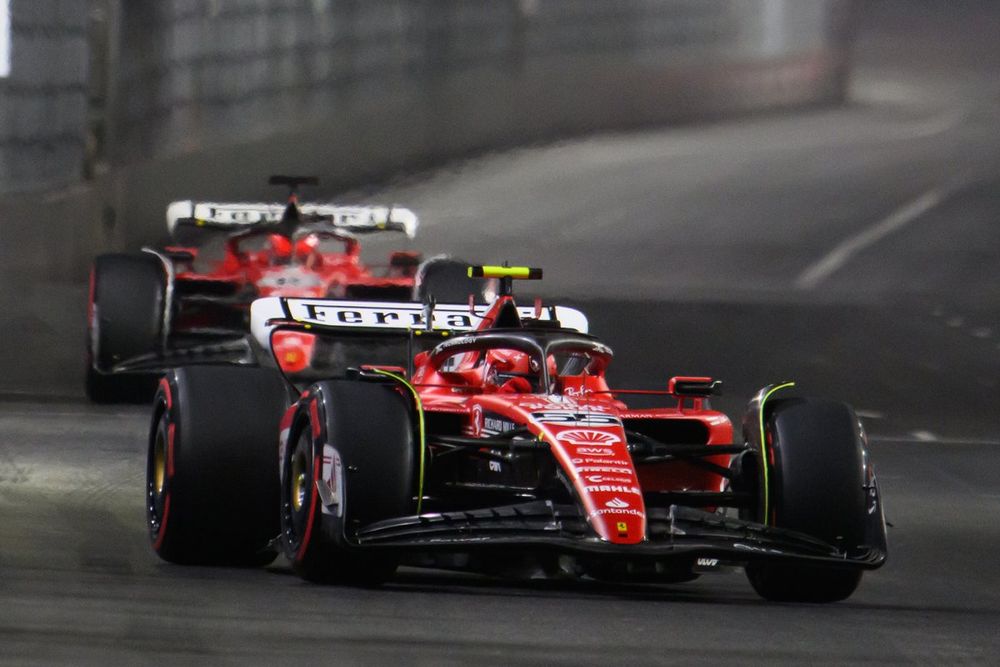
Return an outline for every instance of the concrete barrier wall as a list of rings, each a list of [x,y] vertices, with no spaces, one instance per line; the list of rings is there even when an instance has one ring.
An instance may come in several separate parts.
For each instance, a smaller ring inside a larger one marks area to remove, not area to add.
[[[262,179],[268,171],[290,170],[316,173],[331,188],[457,155],[564,135],[707,117],[743,111],[836,100],[844,96],[850,1],[840,0],[499,0],[484,2],[453,0],[135,0],[120,6],[121,46],[118,98],[111,124],[114,164],[158,161],[155,171],[133,170],[117,191],[116,210],[130,216],[115,238],[124,245],[135,244],[160,230],[161,208],[171,196],[250,197],[267,195]]]
[[[10,30],[0,40],[9,40],[10,69],[8,76],[0,77],[0,191],[22,188],[60,186],[79,179],[84,160],[85,123],[87,107],[86,92],[87,73],[86,2],[67,0],[0,0],[0,13],[9,10],[5,27]]]
[[[344,123],[358,105],[404,110],[411,119],[407,143],[418,142],[408,154],[429,155],[531,139],[551,133],[672,120],[693,115],[834,98],[842,94],[842,44],[837,35],[845,3],[840,0],[498,0],[487,2],[452,0],[134,0],[120,5],[121,47],[113,158],[119,164],[264,137],[311,122]],[[496,110],[485,118],[464,115],[485,107]],[[460,142],[453,132],[455,120],[461,124]]]
[[[533,69],[544,64],[552,75],[569,75],[599,59],[645,54],[657,60],[648,44],[656,40],[655,51],[693,44],[703,48],[732,40],[740,25],[730,9],[705,9],[693,3],[658,3],[657,13],[679,19],[677,32],[658,40],[643,35],[636,17],[641,8],[635,3],[581,0],[575,2],[506,0],[490,2],[381,0],[374,2],[307,2],[284,0],[269,3],[228,1],[214,3],[215,9],[198,9],[205,4],[176,0],[154,4],[133,3],[123,7],[123,102],[118,120],[120,158],[202,148],[206,144],[264,136],[293,120],[320,120],[366,98],[389,107],[409,103],[408,112],[436,112],[457,102],[440,96],[449,79],[474,73],[490,83],[466,91],[468,99],[488,93],[498,75],[522,89],[523,104],[530,104],[532,92],[524,86]]]
[[[57,189],[41,199],[32,193],[0,199],[0,268],[46,279],[79,279],[96,251],[134,247],[162,239],[164,206],[175,198],[256,198],[274,195],[263,183],[270,172],[303,172],[319,175],[327,192],[468,153],[568,135],[840,100],[845,93],[852,0],[250,0],[12,0],[14,43],[12,76],[0,83],[0,192],[28,188]],[[91,179],[66,190],[82,173]]]

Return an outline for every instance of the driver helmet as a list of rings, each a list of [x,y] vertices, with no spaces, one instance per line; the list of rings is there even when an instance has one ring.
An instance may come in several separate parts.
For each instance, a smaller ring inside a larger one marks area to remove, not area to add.
[[[300,260],[303,260],[310,256],[316,250],[320,243],[319,238],[314,234],[310,234],[296,241],[294,250],[296,258]]]
[[[280,234],[270,234],[268,237],[271,257],[275,260],[281,260],[290,259],[292,252],[292,243],[288,238]]]
[[[528,392],[535,391],[540,377],[540,366],[538,361],[529,354],[521,351],[509,349],[493,349],[486,353],[487,374],[486,379],[487,383],[497,386],[501,391],[516,392]]]

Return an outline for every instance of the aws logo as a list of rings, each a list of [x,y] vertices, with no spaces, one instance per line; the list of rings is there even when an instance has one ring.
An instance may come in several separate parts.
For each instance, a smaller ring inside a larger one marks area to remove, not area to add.
[[[590,457],[598,457],[615,456],[615,451],[609,448],[593,447],[580,447],[577,451],[578,455]]]

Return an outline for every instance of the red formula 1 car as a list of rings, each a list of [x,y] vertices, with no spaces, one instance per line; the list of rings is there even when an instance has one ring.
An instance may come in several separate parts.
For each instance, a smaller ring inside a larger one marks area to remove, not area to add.
[[[167,208],[168,229],[175,240],[193,236],[198,241],[225,239],[220,252],[213,258],[211,242],[202,246],[179,243],[162,249],[144,248],[141,253],[101,255],[92,268],[88,314],[86,391],[92,401],[107,402],[143,395],[142,386],[155,386],[155,379],[145,369],[177,365],[179,353],[183,359],[226,354],[226,343],[242,337],[248,329],[249,308],[254,299],[267,296],[332,297],[363,299],[419,299],[436,290],[438,299],[450,297],[444,290],[457,284],[464,299],[468,281],[463,279],[464,264],[440,256],[423,263],[418,252],[392,252],[385,267],[369,266],[362,261],[358,235],[382,231],[400,232],[413,239],[419,223],[415,215],[405,208],[347,207],[299,203],[296,191],[301,184],[317,184],[314,178],[277,176],[269,182],[291,188],[285,204],[237,204],[175,202]],[[291,371],[307,367],[311,350],[302,337],[289,335],[282,341],[282,363]]]
[[[269,368],[188,367],[171,371],[159,384],[149,441],[147,513],[152,544],[159,557],[178,563],[264,563],[284,549],[295,571],[310,581],[373,584],[390,577],[399,563],[495,573],[542,573],[617,581],[679,582],[716,570],[743,566],[754,589],[766,599],[832,602],[852,595],[866,569],[878,568],[886,559],[886,537],[880,495],[858,418],[845,403],[797,397],[790,383],[767,386],[750,402],[737,440],[730,419],[708,405],[720,383],[704,377],[674,377],[661,392],[663,406],[636,410],[622,401],[630,392],[609,387],[605,376],[613,351],[587,332],[586,317],[571,308],[516,307],[510,280],[541,275],[538,269],[480,267],[469,271],[500,279],[500,295],[490,307],[286,298],[261,299],[253,304],[253,336],[263,350],[285,331],[349,340],[353,337],[393,337],[407,348],[407,367],[365,366],[336,379],[317,378],[294,389]]]

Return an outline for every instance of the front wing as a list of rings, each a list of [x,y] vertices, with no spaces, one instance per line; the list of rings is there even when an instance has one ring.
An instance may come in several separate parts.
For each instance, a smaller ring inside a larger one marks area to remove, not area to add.
[[[847,552],[807,535],[678,505],[668,508],[649,508],[647,512],[648,541],[632,545],[614,544],[598,539],[576,507],[569,505],[556,505],[549,501],[534,501],[526,503],[493,508],[428,514],[381,521],[362,528],[353,542],[356,546],[415,552],[498,550],[508,548],[524,551],[553,552],[584,556],[618,557],[636,561],[651,560],[710,558],[733,563],[767,560],[785,560],[854,568],[873,569],[882,565],[886,558],[885,550],[867,546]]]

